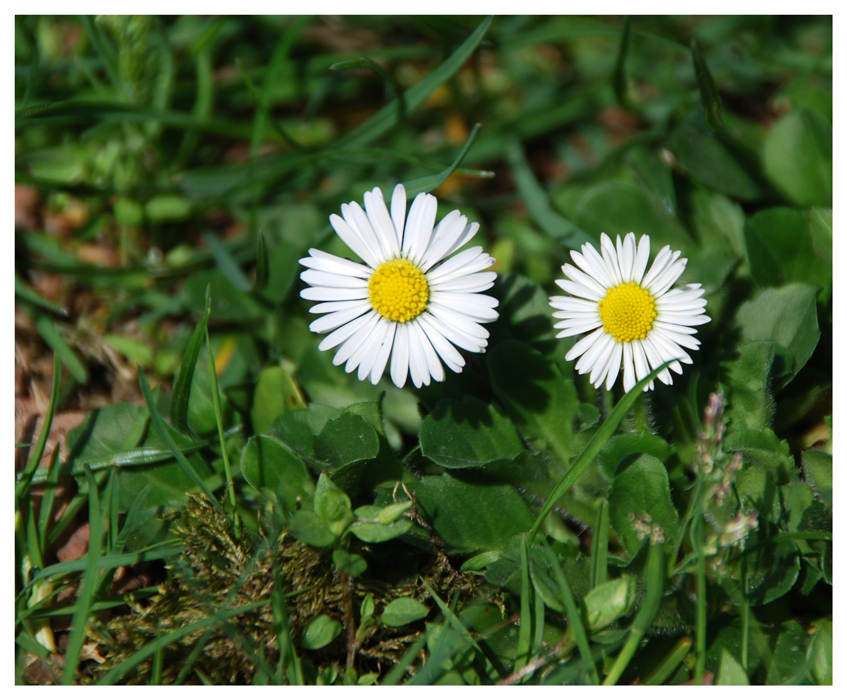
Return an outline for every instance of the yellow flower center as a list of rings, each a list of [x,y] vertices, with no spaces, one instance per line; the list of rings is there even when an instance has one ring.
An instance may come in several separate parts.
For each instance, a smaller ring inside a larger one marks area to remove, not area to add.
[[[424,273],[406,259],[397,259],[380,264],[369,280],[369,300],[373,308],[385,318],[392,321],[405,322],[415,318],[425,310],[429,296],[429,289]]]
[[[638,339],[644,339],[652,328],[654,320],[657,315],[655,308],[655,301],[652,295],[635,282],[629,282],[608,290],[605,298],[598,302],[599,315],[603,323],[605,331],[611,335],[617,342],[628,342]]]

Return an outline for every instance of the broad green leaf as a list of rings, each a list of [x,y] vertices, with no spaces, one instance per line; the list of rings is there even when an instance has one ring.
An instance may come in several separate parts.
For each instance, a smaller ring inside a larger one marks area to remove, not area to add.
[[[774,650],[767,681],[768,685],[784,685],[802,682],[807,672],[806,652],[809,642],[809,636],[797,620],[791,619],[784,623]]]
[[[167,222],[176,222],[183,221],[191,215],[192,211],[192,205],[191,201],[181,195],[173,194],[162,194],[154,196],[145,203],[144,210],[145,214],[148,220],[155,224],[159,224]]]
[[[355,578],[362,575],[367,570],[367,562],[360,556],[355,554],[351,554],[343,549],[337,549],[333,551],[333,562],[337,568]]]
[[[833,505],[833,461],[832,454],[817,449],[802,451],[802,460],[806,482],[812,487],[817,497],[831,509]]]
[[[315,490],[314,501],[314,511],[320,518],[324,526],[336,537],[341,537],[355,518],[352,512],[349,497],[334,484],[325,473],[321,473]]]
[[[417,495],[418,507],[426,521],[434,528],[444,543],[452,549],[463,551],[490,550],[501,548],[509,538],[526,531],[532,526],[532,517],[527,507],[513,488],[488,479],[485,475],[466,470],[422,477],[421,481],[414,485]]]
[[[605,475],[609,480],[613,480],[621,465],[627,457],[643,454],[651,455],[664,464],[674,453],[674,448],[658,436],[647,433],[641,434],[624,434],[615,436],[605,443],[598,456],[598,460]]]
[[[332,546],[336,540],[336,536],[325,527],[322,520],[314,511],[303,509],[293,513],[290,519],[289,526],[292,534],[298,539],[305,543],[318,548]]]
[[[758,431],[751,430],[733,431],[725,437],[723,449],[727,452],[742,452],[745,467],[759,467],[768,471],[776,484],[785,484],[794,479],[799,475],[790,451],[787,441],[781,441],[769,428]]]
[[[276,498],[288,514],[296,511],[298,498],[310,498],[314,493],[314,485],[302,460],[285,445],[274,438],[258,435],[249,439],[242,452],[241,459],[241,472],[244,478],[252,487],[268,496]]]
[[[780,388],[789,382],[802,368],[812,355],[820,337],[814,288],[804,284],[792,283],[776,289],[767,289],[740,307],[736,315],[742,340],[767,340],[783,347],[790,353],[792,360],[791,365],[786,368],[786,376],[782,377],[779,383]]]
[[[811,675],[815,683],[822,685],[832,685],[833,681],[833,625],[831,620],[824,619],[816,623],[818,628],[809,647],[807,656]]]
[[[757,512],[760,524],[766,521],[777,524],[782,518],[782,511],[779,499],[779,492],[771,476],[766,470],[745,468],[738,472],[735,484],[740,502],[742,512]]]
[[[389,524],[397,520],[413,505],[411,501],[402,501],[382,508],[377,517],[378,521],[382,524]]]
[[[746,540],[746,548],[751,548],[761,543],[763,545],[746,555],[748,568],[748,598],[751,604],[755,606],[767,604],[782,597],[790,591],[797,579],[800,569],[800,552],[795,542],[764,543],[766,538],[762,533],[762,525],[760,529],[751,533]]]
[[[379,451],[379,438],[373,427],[361,416],[351,413],[344,413],[336,419],[329,420],[318,435],[315,442],[317,455],[322,459],[332,465],[337,470],[359,461],[375,458]]]
[[[340,417],[341,411],[333,407],[316,404],[311,404],[305,409],[296,409],[282,414],[271,424],[268,434],[279,439],[305,460],[312,461],[319,459],[315,452],[315,437],[321,432],[328,421]]]
[[[412,527],[412,521],[408,518],[403,518],[387,523],[381,522],[380,518],[383,511],[393,507],[391,505],[384,509],[377,506],[363,506],[353,511],[357,519],[351,526],[350,531],[359,539],[368,543],[385,542],[405,534]]]
[[[624,575],[619,578],[611,580],[601,584],[595,588],[583,600],[584,622],[591,631],[599,631],[630,612],[635,604],[637,591],[637,577]]]
[[[423,604],[412,598],[399,598],[390,602],[386,607],[379,619],[381,624],[391,627],[399,627],[421,619],[428,615],[429,609]]]
[[[831,293],[832,281],[832,247],[831,210],[814,210],[802,211],[784,208],[762,210],[748,220],[745,231],[746,248],[752,276],[760,287],[779,286],[787,282],[803,282],[821,290],[822,300],[827,301]]]
[[[723,649],[721,653],[720,666],[715,681],[715,685],[750,685],[749,680],[746,673],[741,665],[729,651]]]
[[[644,146],[636,146],[627,151],[626,161],[635,176],[637,182],[649,199],[662,211],[670,215],[676,215],[676,196],[671,168],[662,160],[657,152]]]
[[[573,454],[572,439],[578,403],[573,381],[563,376],[556,365],[546,359],[530,346],[518,341],[506,341],[494,347],[487,355],[488,365],[494,391],[515,425],[541,448],[549,450],[564,468],[568,465]]]
[[[196,312],[204,309],[204,295],[207,287],[211,287],[211,312],[215,319],[238,324],[252,324],[265,320],[268,312],[248,294],[238,290],[219,269],[196,272],[186,280],[181,293],[188,307]]]
[[[633,528],[635,519],[640,518],[646,521],[649,516],[649,525],[654,528],[659,526],[664,532],[666,541],[673,539],[677,532],[679,517],[671,499],[667,472],[660,461],[648,454],[644,454],[622,471],[615,476],[608,494],[610,521],[625,549],[631,554],[635,553],[641,546],[645,534],[636,532]]]
[[[599,240],[599,232],[606,232],[614,241],[616,236],[634,232],[638,240],[642,234],[649,234],[651,241],[651,248],[654,253],[665,245],[670,245],[675,249],[688,249],[691,244],[690,234],[675,216],[669,214],[666,208],[646,195],[642,188],[626,180],[605,180],[587,188],[576,203],[575,223],[583,230],[595,233]]]
[[[285,411],[306,407],[304,401],[297,385],[285,369],[280,366],[272,366],[264,369],[259,376],[254,393],[250,416],[255,434],[266,434],[274,420]]]
[[[739,200],[748,201],[760,199],[765,192],[753,167],[739,158],[738,154],[723,141],[709,131],[699,111],[695,109],[671,134],[670,148],[682,169],[688,173],[695,181],[711,189]]]
[[[741,430],[761,430],[770,426],[772,422],[775,408],[771,392],[771,369],[775,356],[775,347],[770,341],[753,341],[739,345],[734,356],[721,363],[726,388],[725,393],[729,398],[724,418],[730,432]]]
[[[335,639],[341,632],[342,628],[341,623],[324,614],[311,618],[302,631],[301,644],[305,649],[314,650],[323,648]]]
[[[703,188],[695,188],[690,196],[692,229],[698,240],[705,250],[717,248],[723,250],[729,249],[737,256],[744,256],[746,250],[744,236],[745,215],[742,207],[730,198]]]
[[[833,194],[833,153],[832,128],[828,121],[814,110],[799,109],[781,118],[769,133],[764,146],[764,172],[772,183],[794,204],[800,206],[831,206]]]
[[[525,448],[512,424],[497,407],[485,405],[482,401],[467,395],[462,401],[446,400],[439,402],[434,412],[424,419],[420,434],[420,444],[423,455],[437,464],[446,467],[478,467],[497,460],[514,458]]]

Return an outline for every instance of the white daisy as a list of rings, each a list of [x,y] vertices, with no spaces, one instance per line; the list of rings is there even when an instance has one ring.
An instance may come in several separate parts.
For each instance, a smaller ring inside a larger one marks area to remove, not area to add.
[[[645,274],[650,251],[650,236],[642,235],[637,247],[634,233],[627,234],[623,241],[617,236],[617,247],[604,232],[601,236],[601,254],[590,244],[582,245],[582,253],[571,251],[571,256],[579,269],[567,263],[561,268],[569,280],[556,280],[556,284],[573,296],[552,296],[549,303],[557,310],[552,315],[563,320],[554,326],[563,329],[556,337],[568,337],[591,331],[589,335],[579,340],[566,355],[566,360],[580,359],[575,365],[580,374],[590,373],[590,380],[598,389],[605,379],[607,391],[612,388],[622,366],[624,390],[628,392],[643,378],[666,361],[676,360],[668,367],[678,374],[682,374],[681,362],[692,364],[691,357],[681,348],[698,349],[700,342],[692,336],[697,332],[692,327],[707,323],[711,318],[702,314],[707,304],[700,284],[691,284],[670,290],[685,268],[688,259],[677,260],[681,253],[666,246],[659,252],[650,270]],[[657,377],[666,384],[672,384],[672,376],[666,367]],[[644,391],[654,387],[651,381]]]
[[[310,324],[311,331],[330,334],[319,344],[320,351],[338,347],[332,364],[345,364],[346,373],[358,369],[357,378],[377,384],[390,358],[390,375],[395,385],[402,388],[409,374],[416,388],[445,378],[442,362],[458,374],[466,363],[454,345],[471,352],[484,352],[489,332],[479,324],[497,320],[497,299],[479,293],[492,287],[497,273],[484,271],[496,261],[477,246],[446,259],[473,238],[480,227],[454,209],[434,227],[438,200],[432,195],[421,193],[414,200],[406,218],[406,192],[400,184],[393,191],[390,216],[379,187],[364,194],[364,209],[356,202],[341,206],[342,217],[330,215],[330,224],[349,248],[364,261],[364,265],[313,248],[300,263],[309,269],[300,278],[311,286],[300,293],[304,299],[321,302],[309,310],[324,315]]]

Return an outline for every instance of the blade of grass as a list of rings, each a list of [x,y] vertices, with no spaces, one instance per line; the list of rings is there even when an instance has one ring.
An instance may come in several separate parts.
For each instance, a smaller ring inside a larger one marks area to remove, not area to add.
[[[217,378],[215,360],[207,327],[205,331],[205,339],[208,352],[209,372],[212,396],[216,422],[227,483],[227,488],[232,512],[234,531],[237,538],[241,538],[241,525],[238,513],[234,484],[224,433]]]
[[[517,649],[514,671],[516,673],[529,662],[532,623],[529,593],[530,587],[528,557],[526,536],[522,536],[520,554],[521,578],[520,611],[520,620]]]
[[[177,462],[183,470],[195,483],[217,509],[223,513],[221,505],[197,473],[176,444],[154,402],[144,371],[138,366],[141,389],[148,406],[153,424],[162,439],[171,450]]]
[[[299,686],[304,684],[302,668],[300,660],[297,656],[295,647],[291,633],[290,623],[282,592],[282,582],[279,570],[278,560],[274,556],[273,563],[274,588],[271,594],[271,605],[280,656],[279,662],[280,670],[285,672],[286,678],[290,684]]]
[[[32,290],[25,286],[23,282],[17,274],[14,275],[15,291],[15,296],[44,310],[66,317],[69,315],[67,310],[43,298]]]
[[[35,327],[46,344],[60,356],[63,362],[75,379],[82,384],[87,384],[89,376],[87,368],[77,355],[60,334],[52,320],[48,316],[39,315],[35,322]]]
[[[204,48],[196,54],[196,95],[193,110],[193,116],[200,121],[206,121],[210,118],[214,102],[214,85],[212,55],[209,49]],[[195,151],[199,138],[199,131],[195,129],[185,129],[174,162],[177,169],[186,164]]]
[[[445,170],[435,175],[427,176],[410,181],[405,184],[406,193],[408,198],[412,198],[421,192],[429,192],[443,184],[446,180],[456,169],[462,161],[476,137],[481,127],[481,123],[476,123],[470,133],[463,147],[458,155],[451,165]]]
[[[248,279],[237,263],[215,233],[210,230],[203,233],[203,238],[218,267],[224,275],[235,288],[243,292],[250,292],[253,286]]]
[[[28,495],[31,482],[36,470],[42,459],[55,414],[59,396],[61,373],[60,357],[54,353],[53,364],[53,376],[50,399],[37,442],[24,469],[18,477],[15,487],[15,494],[16,504],[19,509],[24,495]]]
[[[445,665],[448,660],[459,654],[469,646],[455,630],[448,626],[443,628],[442,634],[434,651],[423,666],[405,685],[409,686],[422,685],[434,685],[446,672]]]
[[[80,19],[86,32],[100,59],[113,86],[119,86],[120,82],[114,50],[101,30],[95,23],[92,17],[88,15],[81,15]]]
[[[54,449],[48,469],[48,474],[45,482],[44,493],[40,507],[38,528],[39,536],[39,547],[41,552],[46,551],[48,542],[47,534],[52,513],[56,490],[58,486],[57,473],[57,467],[59,463],[60,449],[60,443]]]
[[[578,227],[553,210],[547,194],[538,182],[526,160],[522,145],[516,140],[510,140],[505,149],[506,160],[510,165],[518,192],[526,204],[534,220],[545,233],[565,247],[577,248],[583,244],[591,241],[590,237]]]
[[[599,678],[590,647],[590,642],[576,603],[558,560],[543,537],[541,541],[560,591],[564,603],[567,616],[569,630],[575,639],[580,656],[589,678],[594,685],[599,685]]]
[[[267,604],[268,600],[260,600],[234,609],[219,611],[203,619],[194,622],[161,637],[146,645],[141,649],[128,657],[117,666],[112,669],[97,681],[96,685],[110,685],[116,683],[127,672],[154,654],[159,647],[165,647],[177,641],[183,637],[205,629],[209,626],[251,611]]]
[[[491,24],[493,17],[488,15],[446,61],[405,93],[406,106],[409,114],[416,109],[442,84],[452,77],[474,52]],[[331,150],[365,145],[382,136],[399,122],[399,111],[396,99],[387,105],[364,124],[332,145]]]
[[[89,488],[89,545],[85,571],[77,602],[78,607],[72,618],[70,635],[65,655],[62,685],[69,685],[73,682],[86,632],[85,627],[98,583],[100,566],[100,549],[102,545],[105,513],[101,511],[97,484],[91,471],[87,467],[85,473]]]
[[[268,261],[264,237],[260,230],[257,236],[256,265],[256,280],[253,286],[253,291],[257,293],[262,291],[266,287],[269,273]]]
[[[608,502],[602,498],[599,508],[592,538],[590,567],[590,586],[592,590],[599,585],[606,582],[608,578],[608,539],[609,519]]]
[[[637,650],[645,633],[652,623],[661,605],[664,592],[665,577],[664,562],[664,550],[662,544],[651,545],[648,559],[646,581],[646,596],[629,632],[626,643],[616,659],[609,673],[604,680],[603,685],[615,685]]]
[[[557,501],[585,472],[599,453],[604,444],[608,441],[627,412],[645,387],[658,376],[661,371],[670,364],[672,360],[663,364],[635,385],[633,389],[624,395],[612,411],[601,427],[597,430],[581,453],[553,490],[549,498],[541,510],[529,534],[528,544],[531,544],[545,519]]]
[[[174,686],[182,685],[185,681],[192,669],[194,664],[205,646],[213,634],[214,629],[207,629],[195,644],[189,656],[184,663],[179,673],[174,682]]]
[[[632,106],[628,97],[627,90],[627,80],[625,67],[631,36],[631,16],[626,16],[624,20],[621,32],[621,39],[614,69],[612,84],[616,99],[619,105],[625,109],[631,110]]]
[[[660,685],[671,676],[673,672],[683,660],[688,653],[692,645],[692,641],[690,637],[683,637],[674,646],[658,666],[643,681],[644,685]]]
[[[259,93],[249,76],[242,66],[240,59],[236,58],[235,62],[240,72],[257,107],[276,133],[286,142],[296,150],[300,151],[304,150],[302,145],[287,133],[287,132],[274,118],[267,106],[265,101]]]
[[[158,625],[156,638],[153,642],[157,644],[153,657],[150,680],[148,685],[161,685],[164,649],[164,647],[159,643],[160,639]]]
[[[691,54],[695,75],[699,90],[704,112],[704,121],[711,132],[716,134],[724,131],[724,125],[722,119],[721,102],[719,94],[713,78],[703,57],[696,39],[691,39]]]
[[[426,644],[432,629],[436,628],[430,627],[421,636],[404,654],[400,661],[392,668],[381,682],[380,685],[385,686],[397,685],[407,671],[407,668],[414,663]]]
[[[172,395],[169,412],[172,424],[180,432],[187,434],[188,430],[187,418],[191,384],[194,374],[196,364],[204,338],[205,330],[207,326],[211,312],[211,294],[210,285],[207,285],[205,297],[205,306],[203,314],[195,327],[189,340]]]
[[[342,70],[358,68],[369,68],[382,78],[386,86],[390,91],[394,100],[398,103],[398,120],[401,121],[405,118],[407,110],[405,96],[393,76],[386,71],[383,67],[369,58],[364,56],[352,60],[336,63],[329,66],[329,71]]]
[[[34,606],[28,610],[22,618],[38,619],[73,615],[78,608],[77,604],[47,606],[46,602],[55,597],[60,591],[70,587],[70,583],[53,591],[49,597],[43,599],[38,607]],[[90,607],[91,613],[127,605],[127,595],[118,595],[104,598],[93,603]],[[140,600],[161,593],[157,585],[131,591],[134,600]]]
[[[691,530],[692,545],[696,553],[696,585],[697,589],[696,610],[695,663],[695,685],[702,685],[703,677],[705,670],[706,642],[706,622],[707,618],[706,597],[705,538],[703,520],[703,505],[701,496],[703,485],[703,470],[698,470],[698,480],[695,496],[697,506]]]

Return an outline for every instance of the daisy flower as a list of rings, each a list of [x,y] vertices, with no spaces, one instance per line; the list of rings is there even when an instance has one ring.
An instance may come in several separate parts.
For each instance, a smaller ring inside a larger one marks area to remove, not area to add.
[[[406,217],[406,189],[400,184],[393,191],[390,215],[379,187],[364,195],[364,209],[355,201],[341,206],[342,216],[330,215],[330,222],[336,233],[365,264],[357,263],[313,248],[299,263],[308,268],[300,278],[310,286],[300,293],[303,299],[320,302],[309,311],[325,315],[311,323],[310,331],[328,334],[318,346],[321,351],[338,347],[332,364],[343,365],[347,373],[357,370],[358,379],[378,383],[390,359],[390,377],[397,387],[403,388],[409,374],[416,388],[446,378],[442,362],[454,372],[461,372],[465,362],[455,346],[471,352],[484,352],[489,333],[481,324],[497,320],[497,299],[479,293],[492,287],[497,273],[484,271],[496,261],[477,246],[452,255],[477,234],[479,223],[470,223],[457,209],[448,214],[435,226],[437,199],[421,192],[414,200]]]
[[[628,392],[643,378],[666,361],[675,360],[657,376],[665,384],[673,384],[670,370],[682,375],[681,362],[691,364],[692,360],[682,347],[695,350],[700,346],[693,327],[707,323],[711,319],[702,313],[706,305],[701,284],[691,284],[670,290],[685,268],[688,259],[677,260],[681,253],[666,246],[658,253],[649,271],[645,273],[650,252],[650,237],[643,234],[637,246],[634,233],[628,233],[622,242],[618,235],[616,247],[604,232],[601,236],[601,254],[590,244],[582,245],[582,253],[571,251],[571,256],[577,267],[565,263],[562,269],[568,280],[556,280],[556,284],[572,296],[552,296],[549,303],[557,310],[552,315],[563,320],[554,325],[562,330],[557,337],[568,337],[592,331],[571,348],[565,360],[579,359],[575,366],[581,375],[590,372],[590,380],[598,389],[605,379],[607,391],[611,389],[623,366],[623,388]],[[653,381],[644,390],[653,389]]]

